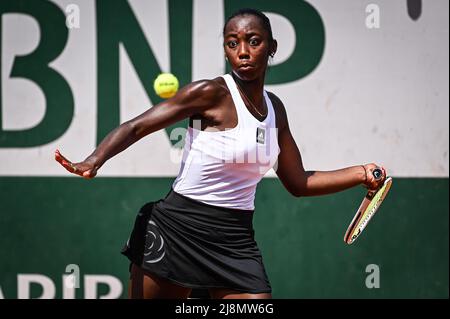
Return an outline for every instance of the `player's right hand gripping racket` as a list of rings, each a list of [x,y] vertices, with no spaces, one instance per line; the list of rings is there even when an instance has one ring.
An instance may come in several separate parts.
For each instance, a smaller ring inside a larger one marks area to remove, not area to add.
[[[348,244],[352,244],[360,235],[371,219],[379,208],[381,204],[385,198],[391,187],[392,183],[392,177],[387,177],[384,183],[379,189],[375,190],[369,190],[366,194],[361,204],[347,230],[344,237],[344,241]],[[382,171],[377,168],[372,173],[377,181],[382,178]]]

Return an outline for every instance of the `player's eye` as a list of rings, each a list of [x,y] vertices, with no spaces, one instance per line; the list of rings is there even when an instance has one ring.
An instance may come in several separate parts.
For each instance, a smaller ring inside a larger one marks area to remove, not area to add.
[[[229,48],[233,48],[237,47],[237,41],[231,40],[233,41],[229,41],[228,40],[227,45]]]
[[[256,46],[260,44],[260,43],[259,39],[255,38],[251,38],[253,39],[250,39],[249,44],[252,46]]]

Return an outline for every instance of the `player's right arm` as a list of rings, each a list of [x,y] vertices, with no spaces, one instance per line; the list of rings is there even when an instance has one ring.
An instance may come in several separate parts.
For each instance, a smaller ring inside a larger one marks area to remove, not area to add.
[[[278,141],[280,149],[276,173],[282,183],[291,194],[298,197],[303,196],[314,196],[335,193],[355,186],[361,184],[365,184],[368,188],[373,189],[378,188],[382,181],[376,181],[370,172],[378,166],[372,163],[364,165],[353,166],[331,171],[306,171],[303,166],[302,159],[299,149],[291,133],[285,108],[280,99],[271,93],[270,97],[276,112],[278,133]],[[385,177],[385,170],[382,168]]]
[[[175,96],[156,105],[140,115],[122,124],[109,133],[92,153],[84,161],[77,163],[73,163],[67,159],[57,150],[55,152],[55,160],[70,172],[88,178],[94,178],[98,170],[107,160],[126,149],[133,144],[145,136],[191,116],[198,115],[202,116],[211,107],[218,104],[224,93],[223,89],[215,80],[203,80],[188,84],[177,92]]]

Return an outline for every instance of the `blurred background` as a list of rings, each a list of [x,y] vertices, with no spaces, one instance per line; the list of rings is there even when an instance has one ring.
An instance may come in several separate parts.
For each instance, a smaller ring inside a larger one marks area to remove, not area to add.
[[[106,163],[93,181],[71,176],[53,160],[54,149],[58,149],[71,160],[80,161],[90,154],[111,129],[162,101],[153,91],[153,81],[160,72],[174,72],[182,86],[194,80],[217,77],[227,72],[222,45],[222,28],[227,16],[243,6],[263,10],[271,20],[278,50],[266,77],[267,90],[279,95],[286,107],[292,132],[302,154],[305,168],[309,170],[328,170],[372,162],[383,164],[394,179],[393,188],[366,230],[351,247],[342,241],[345,231],[366,192],[361,186],[336,194],[311,198],[295,198],[288,194],[272,171],[258,186],[254,226],[275,298],[449,298],[449,242],[448,230],[449,202],[449,2],[445,0],[333,0],[150,0],[0,0],[0,244],[0,298],[126,298],[129,261],[119,253],[128,238],[138,210],[144,203],[159,199],[167,194],[180,166],[184,121],[152,134]]]

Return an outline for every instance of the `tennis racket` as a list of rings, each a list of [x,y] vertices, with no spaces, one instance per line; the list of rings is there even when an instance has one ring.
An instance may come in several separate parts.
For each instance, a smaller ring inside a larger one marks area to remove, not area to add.
[[[344,241],[349,245],[353,243],[361,234],[369,222],[375,214],[384,200],[391,187],[392,183],[392,177],[387,177],[384,183],[379,189],[375,190],[369,190],[366,194],[362,202],[353,219],[348,227],[344,237]],[[382,178],[382,171],[377,168],[372,173],[377,181]]]

